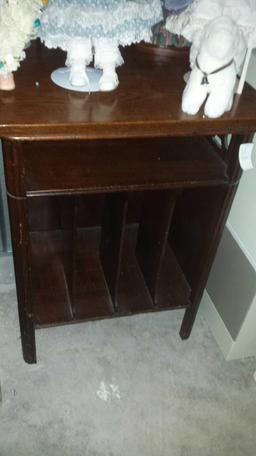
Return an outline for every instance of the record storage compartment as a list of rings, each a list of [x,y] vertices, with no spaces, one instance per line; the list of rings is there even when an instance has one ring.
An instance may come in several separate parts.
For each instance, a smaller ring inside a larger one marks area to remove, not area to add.
[[[46,326],[86,320],[189,307],[192,279],[183,256],[182,246],[190,241],[186,231],[186,205],[184,201],[189,201],[187,210],[198,206],[198,197],[209,190],[209,205],[214,204],[211,197],[213,189],[227,182],[227,168],[219,149],[210,138],[169,138],[156,140],[148,139],[124,141],[120,140],[98,141],[67,141],[64,147],[53,141],[22,142],[22,154],[25,166],[24,183],[28,204],[29,246],[31,262],[31,314],[36,327]],[[45,149],[51,149],[51,154],[47,153],[48,171],[44,166]],[[57,167],[61,156],[66,167]],[[190,228],[193,229],[193,218],[190,217]]]

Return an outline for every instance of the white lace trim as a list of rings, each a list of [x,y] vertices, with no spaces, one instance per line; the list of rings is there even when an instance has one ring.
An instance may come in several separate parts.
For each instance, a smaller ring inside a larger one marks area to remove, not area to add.
[[[120,2],[120,5],[116,9],[110,10],[100,8],[88,7],[84,10],[77,6],[71,5],[61,9],[57,6],[53,5],[48,6],[42,16],[42,25],[49,25],[53,23],[57,24],[58,28],[65,27],[68,20],[72,19],[72,23],[82,29],[85,28],[92,28],[100,25],[106,34],[116,28],[126,24],[135,19],[141,18],[144,21],[149,21],[153,18],[162,16],[162,9],[160,0],[142,1],[132,1]]]
[[[143,41],[147,42],[151,42],[152,34],[148,29],[141,30],[139,34],[135,34],[128,31],[126,32],[124,31],[118,39],[113,38],[108,40],[113,44],[124,46],[129,45]],[[72,37],[65,35],[48,35],[44,37],[40,37],[45,44],[48,48],[60,48],[65,51],[68,51],[72,42],[74,41],[74,37]],[[79,41],[83,39],[82,37],[78,37]],[[89,40],[86,37],[85,40]]]

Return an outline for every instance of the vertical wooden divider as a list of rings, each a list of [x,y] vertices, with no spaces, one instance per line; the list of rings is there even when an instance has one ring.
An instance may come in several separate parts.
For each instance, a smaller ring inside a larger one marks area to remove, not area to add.
[[[62,250],[62,258],[64,271],[66,282],[67,289],[69,297],[70,311],[74,319],[75,314],[74,293],[74,285],[75,263],[76,246],[77,226],[77,222],[76,217],[77,209],[76,198],[73,196],[66,196],[61,198],[61,207],[60,222],[62,234],[63,247]]]
[[[128,199],[127,194],[123,193],[106,194],[103,214],[102,229],[100,247],[100,258],[105,277],[113,304],[116,311],[118,307],[117,296],[120,275],[120,271],[123,247],[126,219],[128,204]]]
[[[154,305],[157,305],[158,285],[163,261],[166,249],[171,221],[178,193],[177,191],[170,190],[147,191],[145,193],[139,229],[136,248],[136,256],[152,298]]]

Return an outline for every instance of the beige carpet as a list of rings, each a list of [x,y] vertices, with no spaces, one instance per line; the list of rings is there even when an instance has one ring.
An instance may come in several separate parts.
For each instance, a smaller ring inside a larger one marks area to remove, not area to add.
[[[21,355],[14,284],[9,259],[1,258],[0,263],[0,372],[2,399],[0,405],[0,456],[177,456],[256,456],[256,384],[253,379],[255,359],[231,362],[225,361],[202,318],[198,318],[191,338],[185,342],[180,341],[178,332],[183,312],[177,311],[95,322],[36,331],[38,364],[31,367],[24,363]]]

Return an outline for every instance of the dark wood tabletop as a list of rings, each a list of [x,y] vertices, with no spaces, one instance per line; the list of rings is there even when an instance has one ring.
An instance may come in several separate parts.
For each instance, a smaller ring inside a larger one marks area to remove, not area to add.
[[[0,137],[32,137],[42,138],[46,137],[87,138],[113,138],[203,135],[208,135],[227,133],[249,133],[256,130],[256,92],[246,84],[242,96],[236,96],[232,111],[217,119],[204,118],[202,110],[197,116],[189,116],[181,112],[181,97],[184,86],[183,74],[188,70],[188,59],[170,58],[170,64],[157,64],[144,60],[135,49],[127,49],[125,53],[126,63],[118,69],[120,84],[116,91],[105,93],[95,93],[87,94],[65,90],[55,85],[50,78],[52,70],[65,65],[65,54],[57,50],[48,50],[37,41],[33,43],[27,53],[27,57],[15,75],[16,89],[11,92],[0,91]]]

